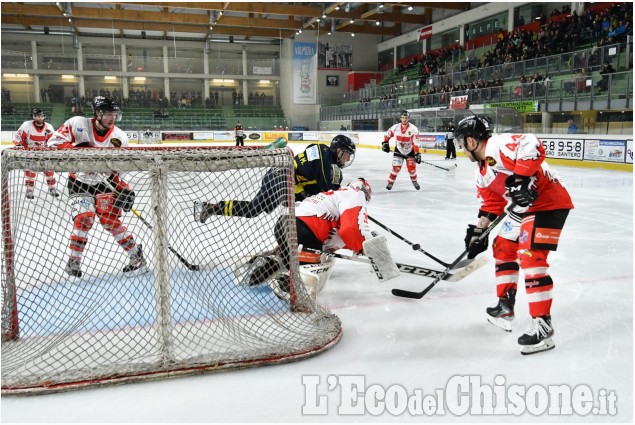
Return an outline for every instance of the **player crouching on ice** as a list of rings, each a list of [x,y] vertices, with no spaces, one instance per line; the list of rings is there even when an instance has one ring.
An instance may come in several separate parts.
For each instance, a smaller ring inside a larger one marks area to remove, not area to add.
[[[70,255],[65,271],[71,276],[82,277],[81,264],[85,248],[88,242],[88,233],[93,226],[96,217],[100,224],[111,234],[128,255],[130,263],[121,270],[126,274],[138,270],[145,271],[146,262],[142,252],[142,246],[136,243],[133,236],[122,223],[121,216],[132,209],[136,194],[115,170],[108,174],[79,172],[69,174],[68,187],[73,220],[73,228],[70,238]],[[98,96],[93,99],[94,118],[77,116],[70,118],[56,131],[48,142],[49,146],[61,149],[86,148],[116,148],[129,146],[126,133],[114,125],[116,119],[120,118],[120,105],[109,97]]]
[[[358,254],[365,254],[374,261],[376,267],[387,279],[396,276],[399,272],[388,250],[384,236],[374,236],[368,224],[367,213],[367,204],[371,200],[372,190],[370,185],[364,178],[358,178],[339,190],[323,192],[303,200],[295,209],[298,244],[302,249],[299,255],[300,273],[310,295],[315,301],[315,296],[324,286],[330,275],[334,259],[329,255],[318,251],[334,252],[339,249],[348,249]],[[288,217],[282,215],[277,222],[275,228],[275,235],[282,262],[277,256],[260,257],[262,264],[252,270],[249,283],[253,285],[264,282],[282,270],[289,270],[290,248],[286,228]],[[286,272],[274,281],[272,287],[277,295],[289,292],[289,276]]]
[[[547,258],[550,251],[555,251],[569,211],[573,206],[570,196],[559,176],[545,161],[546,154],[541,141],[534,134],[497,134],[493,136],[486,117],[470,116],[459,122],[455,131],[455,139],[472,162],[477,162],[476,185],[481,204],[477,224],[468,226],[465,242],[471,258],[486,250],[488,245],[487,238],[477,239],[494,219],[503,212],[510,197],[516,206],[510,211],[492,245],[496,266],[495,271],[498,306],[485,309],[488,321],[506,331],[511,331],[520,268],[524,270],[526,290],[532,322],[531,327],[518,340],[522,354],[530,354],[555,348],[552,338],[554,331],[551,320],[551,311],[553,282],[548,270]]]

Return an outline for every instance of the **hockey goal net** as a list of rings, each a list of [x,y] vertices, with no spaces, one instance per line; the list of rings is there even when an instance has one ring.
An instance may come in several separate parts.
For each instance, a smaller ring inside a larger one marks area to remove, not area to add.
[[[149,147],[118,149],[31,150],[9,149],[2,150],[1,209],[3,232],[2,269],[2,393],[6,395],[61,391],[87,386],[143,380],[225,369],[278,363],[312,356],[334,345],[342,335],[340,319],[312,303],[299,277],[293,198],[293,158],[290,149]],[[98,215],[89,231],[81,263],[82,277],[70,276],[65,270],[70,253],[70,239],[74,226],[68,188],[69,173],[90,172],[106,176],[116,169],[136,193],[133,210],[121,216],[121,221],[138,244],[142,243],[147,272],[123,273],[129,257],[117,241],[117,236],[105,229]],[[272,211],[253,218],[213,216],[204,225],[193,218],[193,202],[231,199],[250,200],[256,193],[266,172],[274,168],[284,175],[287,183],[272,195],[284,201]],[[253,257],[275,250],[274,226],[279,219],[287,221],[290,264],[286,270],[290,283],[286,298],[275,294],[268,281],[257,285],[246,284]],[[37,172],[34,199],[26,199],[25,170]],[[44,170],[54,171],[61,197],[49,196]]]

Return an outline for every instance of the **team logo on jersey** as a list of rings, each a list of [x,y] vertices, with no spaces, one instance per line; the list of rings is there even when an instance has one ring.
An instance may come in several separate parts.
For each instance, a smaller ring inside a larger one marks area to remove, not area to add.
[[[115,147],[121,147],[122,143],[120,139],[118,138],[111,138],[110,143]]]
[[[77,132],[81,133],[82,131],[83,133],[83,128],[79,127],[76,128]]]
[[[520,232],[519,238],[519,242],[522,244],[526,243],[528,241],[529,237],[528,232],[525,230],[524,230]]]
[[[487,156],[486,159],[487,164],[491,167],[497,164],[497,162],[493,157]]]

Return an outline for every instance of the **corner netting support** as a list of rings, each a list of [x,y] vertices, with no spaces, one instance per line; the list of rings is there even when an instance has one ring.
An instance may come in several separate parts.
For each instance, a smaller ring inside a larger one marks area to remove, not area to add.
[[[299,276],[293,196],[293,159],[291,149],[150,147],[117,149],[32,150],[6,149],[1,153],[2,289],[2,395],[35,394],[279,363],[310,357],[331,347],[342,337],[339,318],[312,303]],[[194,203],[224,204],[256,198],[266,196],[270,208],[248,217],[213,214],[202,224],[194,214]],[[114,171],[128,184],[136,196],[130,213],[111,209],[112,198],[100,195]],[[97,184],[97,193],[70,196],[68,182],[74,177]],[[61,197],[50,197],[43,172],[54,171]],[[37,173],[33,200],[26,197],[25,170]],[[144,267],[130,272],[131,256],[143,252]],[[67,271],[70,256],[80,260],[81,277]],[[277,185],[262,184],[272,175],[278,176]]]

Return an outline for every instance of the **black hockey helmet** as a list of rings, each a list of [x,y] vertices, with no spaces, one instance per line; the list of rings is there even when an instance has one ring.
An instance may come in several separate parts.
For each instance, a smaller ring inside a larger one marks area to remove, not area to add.
[[[356,149],[355,145],[352,140],[348,137],[340,134],[334,137],[331,143],[330,148],[337,156],[337,163],[340,168],[344,168],[349,166],[353,163]],[[343,161],[342,158],[345,153],[349,153],[349,158],[347,161]]]
[[[408,119],[410,116],[410,115],[408,111],[406,110],[402,110],[400,114],[400,117],[406,116]]]
[[[98,96],[93,99],[92,107],[95,115],[103,115],[104,112],[117,112],[117,120],[121,119],[121,113],[120,104],[112,98],[103,96]]]
[[[42,115],[45,119],[46,117],[46,115],[43,109],[37,108],[33,108],[32,111],[32,118],[35,119],[38,115]]]
[[[455,140],[460,144],[458,145],[463,146],[467,137],[472,137],[479,142],[490,138],[492,134],[489,119],[484,116],[478,115],[473,115],[462,119],[457,125],[454,134]]]
[[[372,195],[372,189],[370,185],[366,179],[360,177],[355,180],[351,181],[348,185],[348,186],[360,191],[361,191],[365,194],[366,202],[370,202]]]

